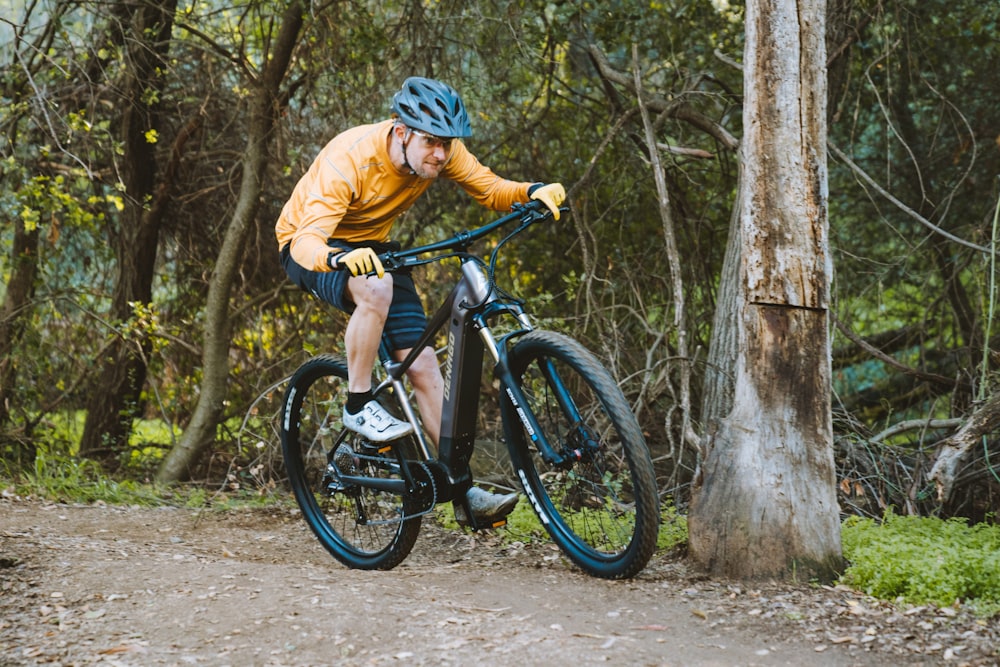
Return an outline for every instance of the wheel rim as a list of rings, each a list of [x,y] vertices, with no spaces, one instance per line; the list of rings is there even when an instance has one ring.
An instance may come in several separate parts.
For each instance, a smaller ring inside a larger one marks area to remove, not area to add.
[[[631,546],[636,531],[637,513],[642,510],[637,506],[631,466],[621,440],[600,399],[582,375],[570,365],[549,358],[572,397],[586,426],[582,427],[565,413],[543,372],[539,356],[535,358],[520,371],[521,387],[550,443],[561,455],[578,457],[571,466],[555,467],[544,462],[522,435],[522,455],[530,457],[530,465],[519,466],[522,482],[537,495],[533,500],[547,510],[552,522],[549,528],[559,532],[584,558],[610,562],[618,560]]]
[[[286,420],[287,440],[292,446],[289,474],[298,478],[291,481],[305,518],[322,543],[339,558],[351,560],[352,565],[365,566],[367,561],[375,561],[395,549],[403,526],[404,506],[403,498],[395,494],[343,483],[339,475],[349,473],[387,478],[398,478],[398,467],[350,432],[345,433],[341,417],[347,382],[345,378],[335,375],[323,375],[296,385],[297,394],[289,407],[296,414]],[[328,464],[328,454],[341,444],[346,444],[353,452],[354,470],[341,470],[335,463]]]

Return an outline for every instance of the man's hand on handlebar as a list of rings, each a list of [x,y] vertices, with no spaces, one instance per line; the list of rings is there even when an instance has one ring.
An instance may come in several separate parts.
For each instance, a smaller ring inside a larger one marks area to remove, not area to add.
[[[384,275],[384,268],[377,254],[370,248],[358,248],[332,257],[327,261],[334,270],[342,268],[348,270],[352,276],[368,275],[374,272],[381,279]]]
[[[559,183],[552,183],[534,188],[529,195],[531,199],[540,201],[547,206],[552,213],[554,219],[558,221],[560,217],[560,211],[559,207],[565,199],[565,191],[563,185]]]

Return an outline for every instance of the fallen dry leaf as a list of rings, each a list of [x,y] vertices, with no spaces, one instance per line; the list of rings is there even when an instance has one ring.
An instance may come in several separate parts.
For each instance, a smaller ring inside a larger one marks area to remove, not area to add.
[[[134,652],[139,652],[144,653],[146,648],[132,644],[123,644],[118,646],[100,650],[99,649],[98,654],[105,655],[111,655]]]

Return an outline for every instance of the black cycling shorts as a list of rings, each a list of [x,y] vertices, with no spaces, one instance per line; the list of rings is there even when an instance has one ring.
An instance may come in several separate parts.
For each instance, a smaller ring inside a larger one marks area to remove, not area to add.
[[[383,333],[388,338],[390,350],[408,349],[415,346],[427,325],[427,317],[411,276],[406,272],[393,272],[393,296]],[[304,268],[292,259],[288,244],[281,251],[281,263],[291,281],[323,301],[348,314],[354,311],[355,305],[346,294],[347,282],[351,276],[350,272],[345,270],[318,272]],[[331,247],[349,249],[362,246],[331,239],[328,243]],[[389,248],[386,244],[368,244],[378,252],[383,252]]]

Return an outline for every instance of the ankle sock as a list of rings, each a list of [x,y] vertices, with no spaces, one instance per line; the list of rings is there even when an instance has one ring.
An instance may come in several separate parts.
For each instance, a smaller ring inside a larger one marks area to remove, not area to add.
[[[362,410],[367,402],[373,399],[371,390],[364,392],[349,392],[346,404],[346,411],[350,414],[356,414]]]

